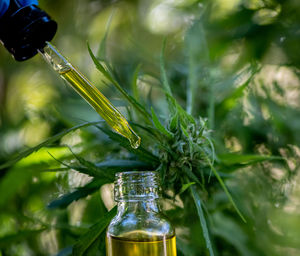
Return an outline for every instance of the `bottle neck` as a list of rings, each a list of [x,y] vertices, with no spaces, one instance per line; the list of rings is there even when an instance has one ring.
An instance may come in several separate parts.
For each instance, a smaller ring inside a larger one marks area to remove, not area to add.
[[[158,173],[151,171],[132,171],[130,172],[123,172],[117,173],[114,185],[114,197],[116,202],[148,202],[158,200],[160,192],[159,181]]]
[[[155,200],[150,200],[130,201],[119,201],[118,204],[118,213],[122,215],[125,214],[129,214],[131,213],[137,215],[153,214],[161,212],[160,211],[160,206],[158,201],[157,199]]]

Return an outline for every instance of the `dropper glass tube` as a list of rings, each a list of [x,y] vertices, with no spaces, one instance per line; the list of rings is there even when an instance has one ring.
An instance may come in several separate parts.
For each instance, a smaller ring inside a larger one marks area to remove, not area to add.
[[[80,96],[86,100],[107,123],[110,127],[120,134],[128,139],[131,145],[135,149],[139,147],[141,139],[134,131],[124,117],[112,104],[93,84],[70,63],[51,43],[47,42],[47,44],[45,48],[39,51],[43,56],[44,58],[61,77],[68,82],[68,83]]]

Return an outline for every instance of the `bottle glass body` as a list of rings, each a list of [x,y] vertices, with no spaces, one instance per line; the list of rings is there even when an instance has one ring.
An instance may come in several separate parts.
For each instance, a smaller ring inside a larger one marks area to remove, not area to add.
[[[125,172],[116,174],[115,189],[114,187],[115,199],[118,203],[118,210],[117,214],[112,220],[107,230],[106,239],[107,256],[176,256],[176,244],[175,231],[165,216],[161,213],[159,205],[159,192],[158,177],[156,172]]]

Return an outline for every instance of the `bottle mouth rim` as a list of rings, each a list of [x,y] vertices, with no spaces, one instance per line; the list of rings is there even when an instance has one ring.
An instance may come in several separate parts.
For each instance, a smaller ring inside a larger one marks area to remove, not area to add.
[[[156,171],[122,171],[124,172],[119,172],[115,174],[116,179],[118,177],[120,177],[126,175],[131,176],[135,175],[148,176],[157,176],[158,174],[158,172]]]
[[[160,190],[159,173],[156,171],[126,171],[124,172],[119,172],[115,174],[114,191],[114,195],[115,201],[134,201],[147,200],[151,200],[159,198]]]
[[[149,186],[151,182],[152,187],[153,186],[158,186],[160,185],[158,172],[156,171],[126,171],[122,172],[119,172],[115,174],[115,180],[114,182],[115,186],[116,186],[129,183],[135,183],[133,184],[142,183],[147,183],[144,185]]]

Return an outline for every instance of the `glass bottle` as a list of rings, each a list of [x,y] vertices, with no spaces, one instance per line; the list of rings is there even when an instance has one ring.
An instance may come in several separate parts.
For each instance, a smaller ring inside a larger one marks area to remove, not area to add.
[[[114,189],[114,194],[115,200],[118,204],[118,210],[117,215],[113,218],[108,227],[106,235],[106,244],[107,256],[176,256],[176,244],[175,231],[165,216],[161,213],[158,201],[160,188],[159,183],[159,177],[156,172],[148,171],[133,171],[131,172],[122,172],[116,174]]]

